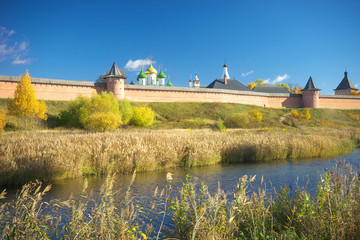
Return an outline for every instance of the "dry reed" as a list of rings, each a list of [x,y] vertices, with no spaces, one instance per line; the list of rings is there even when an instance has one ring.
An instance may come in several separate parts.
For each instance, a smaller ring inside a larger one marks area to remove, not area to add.
[[[81,131],[19,132],[2,134],[0,140],[0,185],[22,184],[35,179],[43,181],[76,177],[91,174],[97,175],[138,171],[149,171],[163,168],[200,166],[221,163],[264,161],[270,161],[300,158],[315,158],[332,157],[351,152],[359,142],[360,130],[355,128],[347,129],[314,129],[310,132],[300,131],[287,131],[280,129],[248,130],[236,130],[221,132],[206,130],[124,130],[105,133],[92,133]]]

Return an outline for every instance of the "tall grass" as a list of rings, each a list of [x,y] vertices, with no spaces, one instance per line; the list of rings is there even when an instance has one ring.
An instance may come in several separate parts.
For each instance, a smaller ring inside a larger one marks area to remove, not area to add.
[[[324,173],[317,185],[317,193],[311,196],[305,186],[297,186],[294,193],[290,194],[289,188],[285,186],[278,191],[271,191],[261,178],[261,188],[250,192],[249,187],[256,177],[244,176],[240,178],[232,197],[224,193],[219,186],[217,191],[211,195],[206,185],[198,183],[189,177],[183,185],[178,195],[170,198],[171,186],[171,175],[167,175],[167,184],[160,194],[155,190],[153,199],[154,203],[158,200],[163,201],[163,210],[157,213],[157,218],[161,223],[153,225],[154,217],[149,215],[153,208],[153,204],[148,204],[147,209],[135,207],[131,192],[131,182],[124,196],[120,199],[115,198],[117,194],[113,188],[113,177],[109,177],[101,189],[99,201],[95,201],[91,193],[84,193],[80,198],[63,201],[55,199],[48,203],[42,199],[51,186],[43,188],[40,182],[29,183],[24,186],[15,199],[7,202],[0,202],[0,237],[4,239],[47,239],[51,238],[72,239],[227,239],[360,239],[360,184],[358,172],[353,171],[351,166],[340,161],[337,166]],[[163,226],[166,215],[172,219],[166,231]],[[0,194],[0,200],[6,196],[4,192]],[[147,220],[140,221],[140,217]]]
[[[207,130],[187,131],[175,130],[171,131],[147,130],[126,130],[107,133],[91,133],[79,131],[49,132],[21,132],[3,134],[0,139],[0,185],[22,184],[35,179],[43,181],[76,177],[90,174],[97,175],[138,171],[147,171],[175,167],[186,167],[207,165],[221,163],[266,161],[285,160],[295,158],[313,158],[332,157],[351,152],[359,142],[360,130],[353,127],[353,129],[312,129],[310,133],[305,131],[263,130],[239,130],[222,132]]]

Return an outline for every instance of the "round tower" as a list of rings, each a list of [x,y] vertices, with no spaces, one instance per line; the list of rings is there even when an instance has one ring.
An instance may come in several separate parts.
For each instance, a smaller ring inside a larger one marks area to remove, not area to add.
[[[125,99],[124,87],[126,78],[124,73],[119,69],[116,63],[117,62],[114,62],[108,74],[104,77],[106,80],[107,90],[108,92],[112,92],[114,94],[115,98],[121,100],[121,99]]]
[[[302,106],[305,108],[318,108],[319,106],[319,93],[320,89],[316,88],[316,86],[313,80],[312,81],[312,77],[310,77],[304,89],[302,89]]]

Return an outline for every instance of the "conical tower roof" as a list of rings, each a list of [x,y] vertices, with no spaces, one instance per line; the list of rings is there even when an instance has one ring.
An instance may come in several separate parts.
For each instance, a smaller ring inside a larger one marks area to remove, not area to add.
[[[321,90],[317,88],[311,76],[310,77],[304,89],[302,89],[302,91],[305,90]]]
[[[335,90],[340,90],[347,89],[356,90],[356,91],[358,90],[355,86],[350,80],[348,77],[348,74],[346,70],[344,73],[344,77],[343,79]]]
[[[106,74],[105,78],[112,77],[125,77],[123,73],[117,65],[116,62],[114,62],[108,74]]]

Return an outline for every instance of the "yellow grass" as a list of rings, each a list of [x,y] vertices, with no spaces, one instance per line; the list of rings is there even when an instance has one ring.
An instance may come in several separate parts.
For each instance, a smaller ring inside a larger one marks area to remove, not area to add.
[[[18,132],[2,134],[0,138],[0,185],[21,184],[35,179],[42,180],[50,180],[76,177],[91,174],[126,173],[134,171],[149,171],[163,168],[201,166],[219,163],[285,160],[295,158],[315,158],[332,157],[351,152],[359,142],[360,130],[355,128],[347,129],[312,129],[308,132],[304,131],[287,131],[280,129],[234,130],[222,132],[207,130],[122,130],[105,133],[92,133],[81,131]]]

